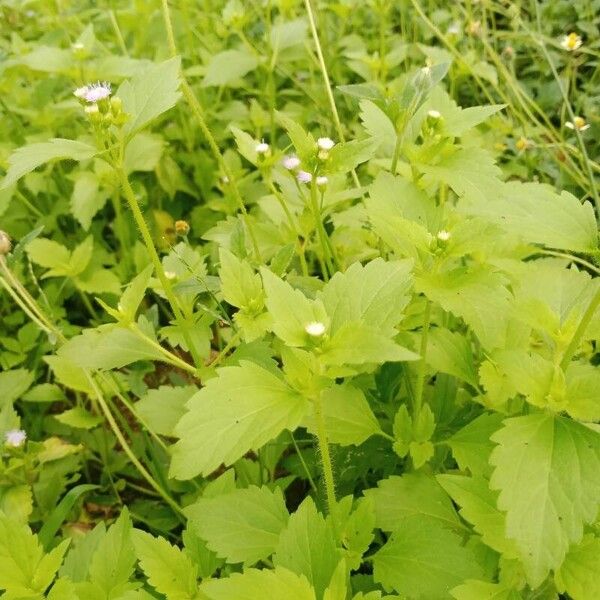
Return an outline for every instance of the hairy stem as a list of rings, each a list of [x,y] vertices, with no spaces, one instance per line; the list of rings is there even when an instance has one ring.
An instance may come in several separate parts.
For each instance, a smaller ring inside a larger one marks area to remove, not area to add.
[[[416,385],[414,395],[414,416],[416,419],[421,410],[426,373],[426,357],[431,314],[431,303],[427,298],[424,315],[424,319],[422,328],[420,350],[421,360],[419,361]]]

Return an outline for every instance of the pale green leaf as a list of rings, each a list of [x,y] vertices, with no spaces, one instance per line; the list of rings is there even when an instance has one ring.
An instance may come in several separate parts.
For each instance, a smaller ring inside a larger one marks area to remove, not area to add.
[[[405,596],[427,600],[439,600],[449,597],[450,590],[468,579],[476,579],[482,575],[481,569],[472,552],[461,544],[461,537],[430,520],[411,520],[405,522],[402,528],[395,532],[387,542],[373,557],[374,579],[386,587],[390,587]]]
[[[378,142],[380,150],[386,155],[391,156],[394,150],[397,138],[394,126],[389,118],[382,109],[369,99],[362,99],[359,104],[360,108],[360,118],[362,123],[368,134]]]
[[[322,301],[331,320],[331,330],[333,334],[348,322],[359,321],[391,337],[394,333],[394,328],[403,316],[402,312],[409,299],[408,293],[412,285],[411,260],[387,262],[379,258],[363,266],[358,262],[353,264],[344,272],[335,274],[318,295]]]
[[[267,589],[270,600],[316,600],[315,593],[306,578],[282,567],[278,567],[273,570],[265,570],[250,569],[242,573],[236,573],[226,578],[207,580],[201,585],[200,590],[209,600],[264,600]]]
[[[471,196],[459,206],[463,212],[481,217],[521,236],[525,241],[545,245],[550,247],[585,252],[596,251],[598,247],[598,234],[593,208],[589,202],[582,203],[568,192],[557,193],[550,186],[537,183],[510,182],[492,194],[484,194],[480,197]]]
[[[566,374],[566,412],[575,419],[591,422],[600,421],[600,371],[598,367],[590,364],[585,364],[571,363],[568,368]]]
[[[550,570],[559,568],[571,544],[579,542],[583,535],[583,524],[592,522],[597,516],[600,500],[600,434],[574,421],[544,413],[506,419],[504,428],[494,434],[492,440],[498,444],[489,460],[495,467],[490,484],[493,489],[499,490],[498,507],[506,513],[506,534],[516,541],[528,580],[533,587],[541,584]]]
[[[132,539],[136,554],[142,569],[150,584],[160,593],[166,595],[167,600],[194,600],[198,589],[197,580],[197,568],[183,551],[172,545],[165,539],[160,537],[156,538],[148,533],[134,529],[132,533]]]
[[[161,63],[153,64],[139,72],[129,80],[122,83],[115,95],[122,99],[123,110],[131,116],[124,126],[125,133],[131,135],[140,130],[153,120],[174,106],[180,97],[179,86],[180,57],[175,57]]]
[[[70,201],[70,208],[73,215],[81,225],[86,232],[89,228],[93,218],[104,206],[110,194],[100,189],[100,180],[93,172],[84,171],[76,174],[73,190]]]
[[[135,171],[152,171],[157,167],[162,155],[164,145],[164,141],[162,137],[157,135],[145,132],[141,132],[136,135],[128,142],[124,155],[124,162],[123,167],[128,174]]]
[[[451,596],[457,600],[521,600],[522,596],[518,591],[500,583],[490,583],[478,580],[469,580],[466,582],[456,587],[450,591]]]
[[[29,388],[33,382],[34,378],[33,373],[25,369],[21,369],[5,370],[0,373],[0,405],[9,404],[19,399]]]
[[[213,56],[206,68],[205,76],[202,83],[203,87],[228,85],[238,80],[258,67],[258,60],[253,54],[242,50],[225,50]]]
[[[597,600],[600,596],[600,579],[598,575],[600,571],[600,538],[588,534],[584,536],[580,543],[570,547],[564,561],[555,574],[555,581],[559,592],[567,592],[572,600]]]
[[[179,479],[188,479],[200,473],[209,474],[221,464],[232,464],[250,450],[256,450],[285,429],[292,431],[296,428],[309,408],[308,401],[286,384],[280,377],[253,363],[240,360],[240,366],[220,368],[216,377],[208,381],[205,387],[192,397],[188,404],[188,411],[178,424],[175,430],[180,439],[175,446],[171,466],[171,475]]]
[[[350,385],[341,385],[327,388],[321,392],[321,401],[329,442],[342,445],[360,445],[368,438],[381,432],[381,428],[362,391]],[[303,424],[310,432],[316,435],[317,429],[313,413],[309,413],[304,419]]]
[[[220,262],[220,266],[219,273],[221,281],[221,289],[224,299],[233,306],[240,308],[250,308],[253,302],[256,304],[255,308],[259,308],[262,304],[260,300],[263,293],[261,278],[259,274],[255,273],[249,263],[237,257],[225,248],[221,247],[219,252]]]
[[[70,254],[69,250],[64,246],[53,240],[45,238],[37,238],[30,242],[27,246],[26,250],[29,257],[34,263],[46,268],[58,271],[66,272],[69,268]]]
[[[309,496],[303,502],[295,513],[291,515],[286,528],[281,534],[273,561],[276,567],[284,567],[300,575],[304,575],[315,589],[317,597],[321,598],[324,591],[329,584],[340,559],[331,525],[317,510],[313,501]]]
[[[429,330],[426,358],[427,362],[434,370],[452,375],[475,386],[477,385],[477,373],[475,368],[472,349],[466,336],[441,327],[436,327]]]
[[[88,430],[93,428],[100,424],[104,419],[100,416],[91,414],[91,413],[81,406],[77,406],[67,410],[60,414],[54,416],[55,419],[62,423],[71,427]]]
[[[402,476],[393,476],[378,482],[378,487],[366,490],[364,494],[372,503],[375,513],[377,527],[387,532],[393,532],[403,528],[406,522],[414,520],[420,521],[429,520],[454,529],[460,527],[460,520],[448,496],[433,477],[420,473],[410,473]]]
[[[270,29],[269,40],[274,52],[276,53],[287,48],[303,43],[306,38],[307,28],[308,24],[304,18],[299,18],[289,21],[285,21],[274,24]]]
[[[459,512],[463,518],[474,526],[475,531],[480,534],[484,543],[508,558],[517,558],[516,546],[513,540],[508,540],[505,533],[506,527],[504,514],[498,510],[497,505],[498,492],[490,489],[487,481],[481,477],[468,477],[460,475],[446,474],[436,475],[436,479],[457,505],[461,507]]]
[[[117,307],[129,322],[134,320],[138,309],[143,300],[153,272],[153,266],[149,265],[134,277],[122,294]]]
[[[277,546],[280,534],[287,524],[288,514],[282,492],[278,487],[273,491],[266,487],[251,486],[245,489],[238,489],[232,492],[209,498],[202,498],[185,510],[192,529],[207,542],[207,546],[220,557],[226,558],[229,563],[244,563],[249,566],[270,556]]]
[[[9,167],[7,172],[0,185],[0,189],[5,189],[18,181],[21,177],[47,162],[56,159],[70,159],[80,161],[92,158],[97,152],[96,148],[85,143],[74,140],[56,138],[46,142],[34,143],[17,149],[8,159]]]
[[[197,392],[197,388],[193,386],[160,386],[159,388],[150,390],[135,404],[135,411],[147,424],[151,430],[161,435],[170,436],[174,436],[174,429],[177,423],[186,412],[185,407],[188,400]]]

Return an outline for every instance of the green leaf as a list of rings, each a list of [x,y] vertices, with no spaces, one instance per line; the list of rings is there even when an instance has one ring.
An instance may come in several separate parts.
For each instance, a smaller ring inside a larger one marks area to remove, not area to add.
[[[579,542],[583,535],[583,524],[592,522],[597,516],[600,500],[600,434],[574,421],[544,413],[539,413],[505,420],[503,429],[493,435],[492,440],[498,444],[489,460],[495,468],[490,483],[491,488],[499,490],[498,507],[506,513],[506,534],[516,541],[529,583],[533,587],[540,585],[550,570],[560,568],[570,544]]]
[[[363,140],[354,140],[347,142],[336,144],[329,154],[329,158],[325,165],[327,173],[346,173],[352,170],[362,163],[373,157],[379,143],[378,139],[368,138]]]
[[[42,547],[37,538],[25,524],[12,520],[0,512],[0,590],[6,590],[13,598],[30,597],[45,591],[55,577],[64,553],[69,545],[69,540],[65,540],[50,553],[44,556]]]
[[[153,171],[157,166],[162,155],[164,145],[164,141],[161,136],[145,132],[141,132],[134,136],[128,143],[125,149],[123,167],[128,174],[135,171]]]
[[[206,68],[206,72],[202,84],[203,87],[217,86],[225,86],[234,82],[258,67],[258,59],[252,54],[246,51],[240,50],[226,50],[213,56]]]
[[[0,405],[10,404],[19,399],[29,388],[33,382],[35,376],[31,372],[25,369],[14,369],[0,372]]]
[[[188,403],[188,411],[181,420],[175,430],[180,439],[175,446],[171,466],[171,476],[180,479],[189,479],[200,473],[209,474],[221,464],[232,464],[250,450],[256,450],[285,429],[292,431],[296,428],[309,408],[308,401],[290,387],[278,376],[249,361],[240,361],[240,366],[219,368],[217,377],[209,380],[204,388],[194,395]]]
[[[240,308],[249,308],[254,304],[256,308],[262,308],[262,303],[261,298],[263,294],[262,283],[260,275],[255,272],[247,261],[242,260],[226,249],[221,247],[219,252],[220,262],[219,274],[221,281],[221,289],[224,300],[233,306]]]
[[[132,533],[133,544],[142,569],[151,585],[159,592],[167,597],[167,600],[195,600],[198,589],[197,580],[197,568],[186,554],[177,547],[172,545],[165,539],[160,537],[156,538],[148,533],[134,529]]]
[[[277,120],[286,131],[299,157],[304,163],[308,163],[317,153],[317,145],[313,136],[305,131],[298,123],[291,119],[281,112],[276,112]]]
[[[344,324],[324,345],[320,359],[322,363],[331,366],[358,365],[368,363],[376,363],[419,360],[419,355],[397,344],[373,328],[358,322]]]
[[[600,538],[588,534],[584,536],[580,543],[571,547],[562,564],[555,574],[555,580],[558,590],[562,593],[567,592],[572,600],[596,600],[600,595],[600,579],[598,575],[600,571]]]
[[[470,477],[448,474],[436,475],[436,479],[457,505],[461,507],[459,512],[464,519],[472,524],[474,528],[482,537],[482,541],[493,549],[508,558],[517,558],[516,546],[513,540],[508,540],[505,533],[506,527],[504,514],[498,510],[497,505],[498,492],[490,489],[487,481],[481,477]]]
[[[273,560],[275,567],[284,567],[300,575],[304,575],[315,589],[317,597],[321,598],[324,591],[329,584],[340,559],[331,525],[317,510],[313,500],[309,496],[302,503],[295,513],[291,515],[287,526],[281,534]]]
[[[303,346],[309,343],[310,337],[305,329],[308,324],[314,322],[320,322],[327,326],[329,321],[321,300],[310,300],[299,290],[295,289],[288,283],[279,278],[266,268],[262,268],[261,273],[266,294],[266,306],[273,319],[272,329],[275,334],[290,346]]]
[[[62,423],[71,427],[89,430],[103,422],[103,417],[96,415],[94,415],[81,406],[77,406],[67,410],[60,414],[54,416],[55,419]]]
[[[493,434],[501,428],[504,417],[498,413],[483,413],[468,423],[445,442],[452,450],[453,455],[461,470],[468,470],[474,475],[487,475],[491,473],[491,467],[488,461],[494,445],[490,440]]]
[[[475,580],[469,580],[463,584],[456,587],[450,591],[451,596],[457,600],[521,600],[522,597],[519,592],[501,583],[491,583]]]
[[[55,138],[47,142],[35,143],[17,149],[8,159],[9,168],[0,186],[0,190],[8,188],[26,174],[45,163],[57,159],[70,159],[80,161],[92,158],[98,152],[94,147],[79,141]]]
[[[277,546],[281,531],[287,526],[288,514],[283,495],[279,487],[272,490],[266,487],[251,486],[245,489],[238,489],[232,492],[209,498],[202,498],[185,510],[191,526],[201,538],[207,541],[207,546],[219,556],[227,559],[229,563],[244,563],[249,566],[270,556]]]
[[[303,18],[299,18],[294,20],[277,23],[270,30],[269,40],[275,54],[287,48],[303,43],[306,39],[307,27],[307,21]]]
[[[182,418],[186,411],[185,406],[188,400],[197,392],[197,388],[193,386],[179,386],[175,387],[165,386],[160,386],[159,388],[150,390],[135,404],[136,413],[145,421],[151,430],[158,434],[173,437],[176,424]]]
[[[368,438],[381,432],[381,428],[362,391],[350,385],[341,385],[327,388],[321,392],[321,399],[329,443],[344,445],[360,445]],[[303,424],[310,432],[316,435],[316,427],[314,415],[310,414],[305,417]]]
[[[462,546],[460,537],[430,520],[409,520],[404,523],[401,529],[395,532],[387,542],[373,557],[374,579],[386,587],[390,587],[405,596],[427,600],[439,600],[450,597],[449,591],[467,579],[477,579],[482,575],[481,568],[470,550]]]
[[[81,334],[72,338],[59,349],[58,356],[66,359],[73,364],[85,369],[99,369],[108,370],[121,367],[140,360],[162,360],[163,356],[149,343],[141,339],[130,330],[119,327],[109,326],[101,330],[87,329]]]
[[[504,191],[504,184],[499,178],[501,171],[495,164],[491,154],[485,150],[477,147],[469,147],[456,150],[453,154],[444,157],[435,165],[419,164],[419,168],[434,181],[448,184],[459,197],[464,197],[471,202],[486,203]]]
[[[135,75],[129,80],[122,83],[115,95],[122,99],[123,110],[131,116],[124,126],[124,132],[131,136],[163,113],[175,106],[180,96],[179,87],[180,57],[175,57],[166,61],[149,66]]]
[[[135,551],[131,536],[132,527],[128,511],[124,508],[118,519],[107,531],[105,536],[101,539],[92,556],[89,571],[91,582],[97,585],[108,597],[111,592],[127,583],[134,570],[134,565],[136,560]]]
[[[389,118],[382,109],[369,99],[362,99],[359,104],[360,108],[360,118],[363,125],[370,136],[377,141],[382,152],[387,155],[392,156],[397,138],[395,129],[393,124]]]
[[[207,580],[201,584],[200,591],[210,600],[265,600],[265,593],[268,589],[269,597],[273,599],[306,600],[316,600],[315,594],[306,577],[297,575],[289,570],[278,566],[273,570],[262,570],[250,569],[242,573],[236,573],[226,578]]]
[[[395,327],[403,316],[402,312],[409,299],[408,293],[412,284],[412,261],[407,260],[387,262],[379,258],[364,266],[357,262],[353,264],[344,272],[335,274],[318,295],[322,301],[331,320],[331,330],[333,334],[348,322],[359,321],[368,326],[378,330],[385,335],[392,336],[395,332]]]
[[[400,476],[393,476],[378,482],[378,487],[366,490],[363,494],[371,501],[374,508],[376,519],[376,526],[386,532],[393,532],[403,528],[406,522],[416,520],[420,522],[430,520],[440,525],[455,528],[460,528],[460,520],[448,496],[433,477],[421,473],[411,473]]]
[[[139,307],[143,300],[153,272],[153,266],[149,265],[133,278],[121,296],[118,305],[118,309],[124,316],[126,321],[134,321]]]
[[[70,252],[66,247],[53,240],[45,238],[37,238],[29,243],[26,250],[29,257],[34,263],[46,268],[51,269],[57,272],[65,273],[69,270]]]
[[[555,248],[592,253],[598,249],[598,234],[593,208],[589,202],[582,203],[568,192],[557,193],[550,186],[536,183],[509,182],[496,193],[475,197],[471,196],[459,205],[459,209],[465,213],[481,217],[521,236],[525,241],[544,245]]]
[[[566,374],[566,412],[575,419],[590,422],[600,421],[600,372],[597,366],[586,364],[571,363],[568,368]]]
[[[461,267],[441,274],[427,274],[416,279],[415,284],[418,290],[425,294],[429,299],[440,304],[444,310],[451,312],[460,317],[471,327],[484,347],[489,350],[504,345],[508,318],[512,297],[506,286],[508,282],[504,276],[484,268],[469,271]]]
[[[73,190],[70,201],[70,208],[73,215],[81,225],[86,232],[89,229],[93,218],[104,206],[109,196],[107,192],[100,189],[100,181],[97,175],[91,172],[85,171],[76,174]]]
[[[27,524],[30,515],[33,509],[33,499],[31,486],[27,484],[0,486],[0,511],[9,516],[12,520]]]
[[[477,376],[471,346],[465,335],[440,327],[436,327],[429,330],[426,359],[428,364],[435,370],[452,375],[474,386],[478,385]]]

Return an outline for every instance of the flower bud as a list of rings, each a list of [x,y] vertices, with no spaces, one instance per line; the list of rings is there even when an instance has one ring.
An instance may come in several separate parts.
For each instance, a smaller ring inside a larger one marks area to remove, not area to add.
[[[0,256],[3,256],[9,254],[12,248],[11,240],[7,233],[1,230],[0,231]]]
[[[187,221],[183,220],[176,220],[175,223],[175,230],[176,234],[183,237],[183,236],[187,236],[190,230],[190,226]]]
[[[315,181],[318,188],[322,191],[324,191],[327,186],[328,182],[328,178],[325,176],[318,176]]]

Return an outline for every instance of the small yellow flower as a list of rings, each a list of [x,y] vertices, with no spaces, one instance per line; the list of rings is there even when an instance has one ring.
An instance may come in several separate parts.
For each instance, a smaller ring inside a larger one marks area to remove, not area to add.
[[[532,141],[524,137],[520,137],[515,143],[516,149],[520,152],[524,151],[532,147],[533,145]]]
[[[584,118],[579,116],[575,116],[573,122],[569,121],[566,122],[565,125],[568,129],[575,130],[582,132],[588,129],[590,126],[585,120]]]
[[[576,33],[572,32],[567,35],[563,37],[560,43],[561,47],[567,51],[571,52],[578,49],[582,46],[583,42],[581,36]]]

